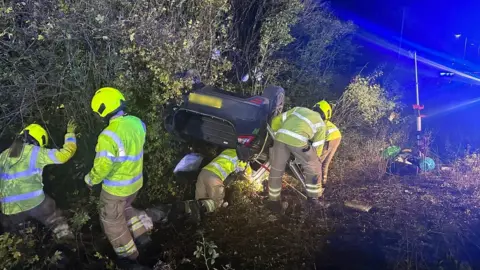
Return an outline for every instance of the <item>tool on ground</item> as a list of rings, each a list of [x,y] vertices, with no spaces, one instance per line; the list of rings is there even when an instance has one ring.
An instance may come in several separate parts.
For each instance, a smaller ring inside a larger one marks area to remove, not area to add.
[[[358,210],[365,212],[369,212],[372,208],[372,205],[369,205],[365,203],[360,202],[356,200],[352,200],[354,201],[346,201],[344,202],[344,206]]]

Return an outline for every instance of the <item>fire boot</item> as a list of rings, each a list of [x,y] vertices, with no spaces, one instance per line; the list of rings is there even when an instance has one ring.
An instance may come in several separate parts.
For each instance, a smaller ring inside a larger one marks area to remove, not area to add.
[[[191,200],[193,201],[187,201],[186,204],[186,211],[188,215],[188,221],[194,223],[199,223],[205,215],[206,211],[207,211],[206,208],[200,201],[196,200]]]
[[[141,235],[134,240],[136,246],[140,253],[148,248],[149,244],[151,244],[152,240],[150,236],[146,233],[145,233]]]
[[[153,223],[167,223],[168,221],[168,217],[171,211],[172,207],[172,205],[158,205],[144,210],[151,219]]]
[[[170,212],[168,218],[168,220],[172,221],[181,219],[186,218],[190,222],[196,223],[200,222],[206,210],[202,203],[196,200],[185,201],[177,202],[173,204]]]
[[[269,199],[266,204],[266,208],[270,210],[272,212],[276,214],[283,214],[288,206],[288,202],[274,201],[270,201]]]
[[[320,199],[316,198],[310,198],[310,196],[307,200],[306,207],[306,212],[310,214],[314,213],[315,211],[324,209],[325,208],[329,207],[329,204]]]

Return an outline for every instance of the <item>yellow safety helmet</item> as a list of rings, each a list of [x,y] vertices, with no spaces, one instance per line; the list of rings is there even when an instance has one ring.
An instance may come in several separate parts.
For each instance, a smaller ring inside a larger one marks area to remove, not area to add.
[[[122,93],[118,90],[114,88],[110,87],[105,87],[96,91],[96,92],[92,99],[91,103],[91,107],[94,112],[98,113],[101,117],[105,117],[112,113],[116,112],[124,106],[125,99]]]
[[[45,146],[48,142],[48,135],[45,129],[41,126],[37,124],[30,124],[20,132],[20,136],[26,134],[30,136],[37,141],[39,146],[41,147]]]
[[[322,113],[323,111],[324,120],[328,120],[331,118],[332,114],[332,110],[331,106],[327,101],[323,100],[317,103],[316,103],[315,107],[319,109]]]

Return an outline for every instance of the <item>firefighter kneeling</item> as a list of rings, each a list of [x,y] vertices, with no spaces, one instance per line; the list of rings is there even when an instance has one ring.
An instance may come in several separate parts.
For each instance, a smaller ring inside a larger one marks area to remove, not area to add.
[[[42,173],[44,167],[51,164],[63,164],[72,158],[77,149],[75,134],[76,124],[72,121],[68,124],[63,147],[62,149],[48,149],[44,147],[48,144],[48,135],[45,129],[37,124],[32,124],[28,126],[18,135],[11,147],[0,154],[0,181],[2,184],[0,195],[1,208],[3,216],[1,219],[3,228],[9,231],[16,231],[21,224],[30,218],[36,219],[51,230],[57,239],[61,240],[74,238],[73,234],[60,210],[56,206],[55,201],[43,192]]]
[[[202,169],[197,179],[195,193],[195,200],[185,202],[185,213],[191,215],[191,219],[198,222],[203,214],[213,212],[224,204],[225,192],[225,187],[224,183],[228,176],[236,172],[244,172],[249,177],[252,173],[251,168],[247,162],[243,162],[239,160],[235,149],[226,149],[212,161]]]

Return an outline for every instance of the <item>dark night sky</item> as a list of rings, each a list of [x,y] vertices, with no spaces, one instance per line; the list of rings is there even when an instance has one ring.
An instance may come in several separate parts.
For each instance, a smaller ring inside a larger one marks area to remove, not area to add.
[[[352,20],[357,23],[359,19],[363,19],[376,25],[386,28],[399,36],[402,23],[403,8],[405,8],[404,37],[422,45],[439,50],[447,50],[459,43],[454,39],[454,34],[461,33],[473,40],[479,40],[479,35],[480,17],[478,13],[480,9],[480,1],[471,0],[443,1],[428,0],[406,1],[352,0],[332,0],[330,4],[340,18]],[[463,44],[459,44],[461,50]]]
[[[333,10],[340,19],[353,21],[362,31],[373,34],[383,39],[392,41],[393,36],[400,37],[403,11],[405,10],[403,38],[428,49],[418,53],[426,58],[461,71],[480,71],[480,0],[437,1],[431,0],[404,1],[372,0],[331,0],[330,3]],[[454,143],[459,143],[463,146],[468,142],[480,149],[480,101],[467,106],[461,106],[454,110],[445,110],[466,101],[480,98],[480,84],[467,79],[463,79],[456,75],[450,79],[439,76],[440,70],[431,68],[419,63],[419,70],[421,104],[425,104],[425,111],[427,115],[439,111],[444,112],[424,119],[425,126],[434,131],[437,138],[437,147],[442,148],[447,139]],[[374,45],[365,43],[361,52],[364,56],[357,59],[357,65],[363,65],[362,61],[368,61],[377,64],[383,62],[395,63],[412,74],[407,75],[408,81],[401,82],[409,88],[407,95],[412,103],[414,99],[414,65],[411,59],[400,59]],[[466,53],[466,61],[462,60],[466,36],[468,39]],[[459,39],[455,38],[455,34],[463,34]],[[408,45],[404,43],[403,47],[409,50]],[[435,52],[444,53],[443,57]],[[399,45],[398,40],[392,44]]]

